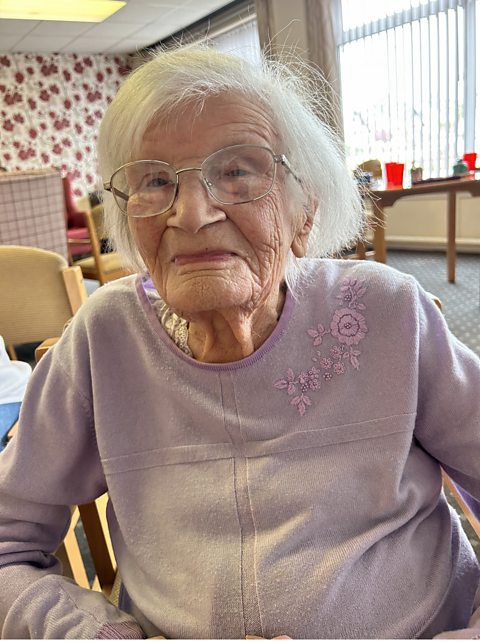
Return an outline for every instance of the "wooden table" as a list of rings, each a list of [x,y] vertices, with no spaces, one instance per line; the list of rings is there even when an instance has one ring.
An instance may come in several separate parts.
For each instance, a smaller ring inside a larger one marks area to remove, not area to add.
[[[448,282],[455,283],[456,245],[456,194],[461,191],[468,192],[472,196],[480,196],[480,181],[468,177],[449,181],[425,183],[409,188],[398,188],[382,190],[373,190],[370,194],[373,210],[373,228],[375,260],[386,263],[387,255],[385,237],[385,213],[384,208],[391,206],[398,200],[405,197],[427,194],[443,193],[447,195],[447,262]]]

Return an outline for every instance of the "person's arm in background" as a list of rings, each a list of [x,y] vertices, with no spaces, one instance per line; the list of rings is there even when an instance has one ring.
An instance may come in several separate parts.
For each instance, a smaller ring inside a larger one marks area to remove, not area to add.
[[[17,419],[27,383],[32,371],[31,366],[27,363],[20,361],[11,361],[5,348],[4,338],[0,335],[0,452],[6,443],[7,435]]]
[[[69,526],[71,515],[70,506],[88,502],[105,492],[106,486],[98,455],[89,396],[88,367],[85,356],[80,362],[79,353],[88,354],[88,348],[69,337],[70,327],[62,341],[62,350],[53,349],[44,357],[31,378],[21,412],[19,432],[0,455],[0,626],[3,638],[137,639],[144,637],[142,630],[132,617],[116,608],[100,593],[79,587],[73,581],[62,576],[60,562],[51,554],[58,548]]]

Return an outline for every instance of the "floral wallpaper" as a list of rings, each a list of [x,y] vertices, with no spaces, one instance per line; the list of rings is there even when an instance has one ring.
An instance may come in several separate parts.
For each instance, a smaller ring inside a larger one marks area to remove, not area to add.
[[[55,166],[61,168],[63,175],[70,174],[72,180],[74,195],[78,197],[95,190],[98,186],[95,149],[99,124],[105,110],[114,95],[124,76],[130,69],[131,58],[127,56],[60,54],[0,54],[0,165],[10,171]]]

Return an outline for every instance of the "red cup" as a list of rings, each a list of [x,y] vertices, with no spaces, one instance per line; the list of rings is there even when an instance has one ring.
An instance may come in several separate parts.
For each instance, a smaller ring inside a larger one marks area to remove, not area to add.
[[[387,184],[387,188],[392,188],[403,187],[404,164],[402,163],[390,162],[385,164],[385,171]]]
[[[466,163],[470,172],[475,172],[476,164],[477,153],[472,152],[474,153],[466,153],[463,155],[463,159]]]

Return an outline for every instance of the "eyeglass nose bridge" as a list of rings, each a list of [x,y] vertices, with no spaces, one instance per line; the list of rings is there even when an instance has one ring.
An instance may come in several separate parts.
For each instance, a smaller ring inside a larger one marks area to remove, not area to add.
[[[206,177],[203,172],[202,167],[186,167],[188,168],[183,168],[179,170],[175,170],[176,177],[176,186],[174,198],[174,202],[178,194],[179,186],[179,182],[178,178],[181,173],[192,171],[196,171],[200,172],[201,176],[201,181],[205,186],[209,195],[216,199],[212,191],[213,184]]]

